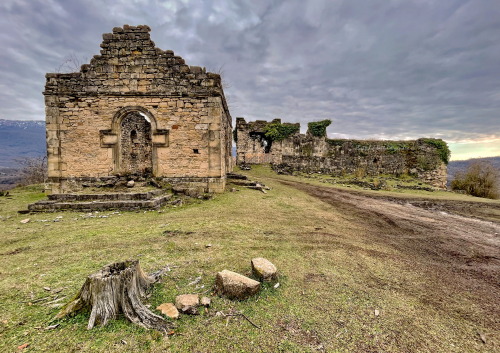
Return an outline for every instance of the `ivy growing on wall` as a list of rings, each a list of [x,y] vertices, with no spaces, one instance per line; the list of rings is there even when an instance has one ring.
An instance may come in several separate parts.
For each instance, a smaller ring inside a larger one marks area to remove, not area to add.
[[[234,142],[238,142],[237,135],[237,130],[236,127],[233,131],[233,138]]]
[[[401,152],[405,150],[409,150],[412,146],[414,142],[396,141],[386,141],[382,144],[385,148],[387,153],[392,154],[400,153]]]
[[[286,124],[288,123],[283,124],[278,122],[274,122],[269,124],[264,128],[265,136],[272,141],[280,141],[285,139],[298,132],[301,127],[297,124]]]
[[[435,147],[438,151],[439,155],[441,159],[445,164],[449,164],[449,159],[451,155],[451,151],[450,151],[446,142],[440,139],[426,138],[420,140],[427,144]]]
[[[319,137],[325,137],[326,135],[326,129],[332,122],[331,120],[327,119],[328,120],[324,120],[316,122],[312,122],[308,123],[308,132],[314,136]]]
[[[326,139],[327,143],[331,146],[342,146],[349,140],[343,139]]]

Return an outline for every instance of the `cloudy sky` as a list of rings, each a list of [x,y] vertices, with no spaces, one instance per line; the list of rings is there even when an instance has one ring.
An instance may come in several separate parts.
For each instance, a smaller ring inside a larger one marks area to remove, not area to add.
[[[494,0],[213,0],[1,0],[0,5],[0,119],[44,120],[43,91],[46,73],[57,71],[69,57],[84,63],[99,52],[102,35],[116,26],[146,24],[152,28],[151,36],[159,48],[172,50],[190,65],[204,66],[214,72],[223,71],[232,117],[242,116],[248,120],[281,118],[289,122],[301,122],[304,129],[308,121],[330,119],[334,122],[328,129],[329,137],[336,138],[382,139],[411,139],[421,137],[440,137],[450,144],[453,159],[500,155],[500,0]]]

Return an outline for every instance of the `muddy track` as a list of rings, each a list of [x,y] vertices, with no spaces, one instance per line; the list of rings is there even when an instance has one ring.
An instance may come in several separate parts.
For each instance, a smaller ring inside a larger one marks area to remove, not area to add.
[[[429,274],[428,290],[432,292],[436,306],[456,291],[466,291],[475,297],[482,307],[490,314],[494,313],[491,324],[500,324],[500,310],[497,304],[500,299],[500,224],[473,218],[450,214],[442,211],[425,209],[400,200],[389,200],[371,197],[355,192],[297,182],[280,180],[282,184],[293,187],[319,199],[339,210],[346,217],[360,225],[365,229],[364,237],[367,243],[376,243],[393,249],[398,253],[402,261],[406,261],[409,267],[414,266],[416,271],[423,271]]]

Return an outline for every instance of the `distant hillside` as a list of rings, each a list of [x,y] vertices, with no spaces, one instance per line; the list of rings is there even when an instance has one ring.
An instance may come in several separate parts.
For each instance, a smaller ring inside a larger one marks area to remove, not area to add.
[[[46,154],[45,129],[45,121],[21,121],[0,119],[0,168],[14,168],[19,166],[16,160],[21,158],[42,156]]]
[[[448,167],[448,183],[452,180],[457,172],[461,171],[465,171],[470,164],[471,163],[477,161],[482,161],[490,163],[495,167],[500,170],[500,156],[495,157],[478,158],[466,160],[457,161],[453,161],[449,162]]]

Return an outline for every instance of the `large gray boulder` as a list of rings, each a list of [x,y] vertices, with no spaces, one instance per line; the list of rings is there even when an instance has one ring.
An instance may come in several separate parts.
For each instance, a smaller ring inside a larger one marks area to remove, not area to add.
[[[259,291],[260,287],[260,282],[254,280],[240,274],[228,270],[224,270],[218,273],[217,273],[215,285],[215,289],[218,294],[226,297],[230,299],[236,299],[243,300],[255,294]]]
[[[255,258],[251,260],[252,271],[254,276],[258,278],[262,281],[273,281],[277,279],[277,270],[276,266],[266,259],[264,258]]]

